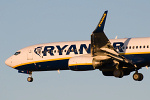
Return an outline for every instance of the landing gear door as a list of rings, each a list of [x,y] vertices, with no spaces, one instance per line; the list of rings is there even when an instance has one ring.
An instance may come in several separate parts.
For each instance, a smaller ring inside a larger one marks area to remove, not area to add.
[[[32,50],[28,50],[27,56],[27,60],[33,60],[33,51]]]

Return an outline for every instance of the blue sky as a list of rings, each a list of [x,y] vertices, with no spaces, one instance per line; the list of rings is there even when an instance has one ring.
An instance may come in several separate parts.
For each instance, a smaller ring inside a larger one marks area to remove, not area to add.
[[[92,32],[95,28],[102,15],[105,10],[108,10],[108,14],[105,26],[105,32],[108,38],[112,39],[118,36],[118,38],[135,37],[150,37],[149,22],[150,24],[150,12],[149,14],[150,6],[150,0],[123,0],[125,1],[119,0],[67,0],[0,0],[0,48],[0,53],[1,57],[0,62],[0,99],[3,100],[28,100],[71,100],[110,100],[122,99],[120,100],[134,99],[138,100],[145,99],[149,99],[150,70],[144,68],[140,70],[144,75],[144,80],[141,82],[135,82],[132,78],[133,73],[127,77],[122,78],[124,79],[119,79],[112,77],[107,77],[103,76],[99,70],[83,72],[65,71],[61,71],[58,75],[57,71],[39,72],[33,73],[34,81],[33,83],[28,83],[26,80],[28,76],[24,74],[20,74],[15,70],[5,65],[5,61],[8,57],[12,55],[18,50],[27,46],[33,45],[35,44],[52,42],[63,41],[90,40],[90,36]]]

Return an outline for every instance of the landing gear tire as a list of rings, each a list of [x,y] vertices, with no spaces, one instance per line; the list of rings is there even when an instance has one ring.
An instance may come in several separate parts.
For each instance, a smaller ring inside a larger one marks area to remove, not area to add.
[[[118,78],[122,78],[124,76],[124,72],[120,69],[116,69],[115,71],[114,69],[113,75]]]
[[[28,77],[27,80],[29,82],[33,82],[33,78],[32,77]]]
[[[136,81],[142,81],[143,79],[143,74],[139,73],[137,73],[137,72],[133,74],[133,79]]]

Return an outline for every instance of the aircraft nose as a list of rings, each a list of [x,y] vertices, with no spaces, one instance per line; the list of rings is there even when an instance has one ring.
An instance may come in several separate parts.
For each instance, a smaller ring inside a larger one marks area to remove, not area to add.
[[[11,58],[8,58],[5,62],[6,65],[10,67],[12,67],[12,62]]]

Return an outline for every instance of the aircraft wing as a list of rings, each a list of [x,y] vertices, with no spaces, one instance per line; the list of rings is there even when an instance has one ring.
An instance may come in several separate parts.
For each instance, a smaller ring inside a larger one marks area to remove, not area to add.
[[[107,59],[104,60],[108,60],[111,59],[118,62],[122,62],[127,64],[131,64],[129,65],[133,66],[132,62],[120,55],[114,48],[111,44],[109,40],[106,36],[103,30],[104,30],[105,20],[106,22],[107,12],[109,11],[105,11],[101,19],[96,28],[91,35],[91,50],[92,58],[93,56],[95,60],[99,61],[103,58],[102,57]]]
[[[133,76],[134,76],[134,80],[139,81],[140,81],[143,79],[143,75],[137,72],[138,68],[139,70],[138,66],[134,65],[129,59],[127,59],[119,54],[116,50],[111,44],[109,40],[105,34],[103,30],[104,30],[105,20],[106,22],[107,12],[109,11],[105,11],[103,15],[96,28],[91,35],[91,54],[84,55],[73,57],[69,59],[69,64],[68,62],[69,69],[76,71],[82,71],[89,70],[100,69],[98,70],[102,71],[103,75],[108,76],[114,76],[118,78],[122,78],[123,76],[128,75],[133,71],[137,71],[136,72]]]

